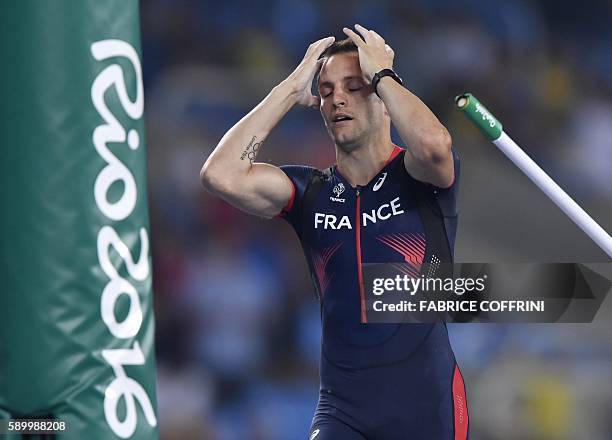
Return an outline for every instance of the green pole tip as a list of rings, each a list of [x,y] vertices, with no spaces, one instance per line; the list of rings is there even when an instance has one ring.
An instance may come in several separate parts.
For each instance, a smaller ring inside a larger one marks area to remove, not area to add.
[[[460,110],[464,109],[469,103],[470,98],[472,94],[466,93],[465,94],[459,95],[454,98],[455,102],[457,106]]]
[[[503,126],[486,108],[475,96],[470,93],[465,93],[455,97],[455,102],[459,110],[465,114],[490,140],[495,140],[499,138],[503,131]]]

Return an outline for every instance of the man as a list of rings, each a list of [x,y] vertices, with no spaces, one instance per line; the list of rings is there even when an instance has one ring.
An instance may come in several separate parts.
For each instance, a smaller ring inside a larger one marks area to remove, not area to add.
[[[300,237],[321,304],[323,329],[320,397],[309,435],[310,440],[395,439],[466,439],[468,422],[464,386],[443,324],[368,324],[363,276],[363,263],[409,262],[415,275],[429,258],[451,263],[456,221],[453,211],[457,186],[458,162],[454,156],[448,131],[418,98],[401,85],[399,77],[392,71],[394,52],[377,33],[356,24],[355,31],[344,27],[347,39],[336,43],[331,36],[310,45],[301,64],[260,103],[225,134],[202,168],[201,179],[206,188],[245,212],[270,218],[281,215],[291,223]],[[335,144],[337,164],[324,172],[302,166],[277,167],[254,161],[263,141],[291,107],[295,105],[318,106],[328,131]],[[392,143],[390,130],[391,121],[408,148],[404,151]],[[311,94],[311,83],[318,73],[318,97]]]

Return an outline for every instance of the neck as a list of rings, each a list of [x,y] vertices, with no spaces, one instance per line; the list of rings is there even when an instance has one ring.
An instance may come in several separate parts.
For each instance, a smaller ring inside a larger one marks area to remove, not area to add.
[[[395,147],[390,138],[390,133],[385,133],[372,140],[366,142],[356,147],[352,151],[347,152],[336,146],[336,156],[337,168],[342,175],[353,187],[358,186],[365,186],[376,176],[385,165]]]

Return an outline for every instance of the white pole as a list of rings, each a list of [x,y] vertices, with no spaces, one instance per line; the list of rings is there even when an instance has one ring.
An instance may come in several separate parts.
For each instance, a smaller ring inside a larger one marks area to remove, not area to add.
[[[459,109],[467,115],[496,146],[522,171],[579,227],[612,259],[612,237],[594,220],[551,178],[503,131],[502,125],[471,93],[458,96],[455,100]]]
[[[502,132],[501,136],[492,142],[519,168],[579,227],[612,258],[612,237],[596,222],[551,178],[504,132]]]

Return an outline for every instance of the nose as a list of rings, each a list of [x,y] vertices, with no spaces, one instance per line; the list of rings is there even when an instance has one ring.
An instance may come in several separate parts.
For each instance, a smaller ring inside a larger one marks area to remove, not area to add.
[[[332,102],[334,107],[342,107],[347,105],[347,96],[342,90],[338,90],[333,92],[333,100]]]

